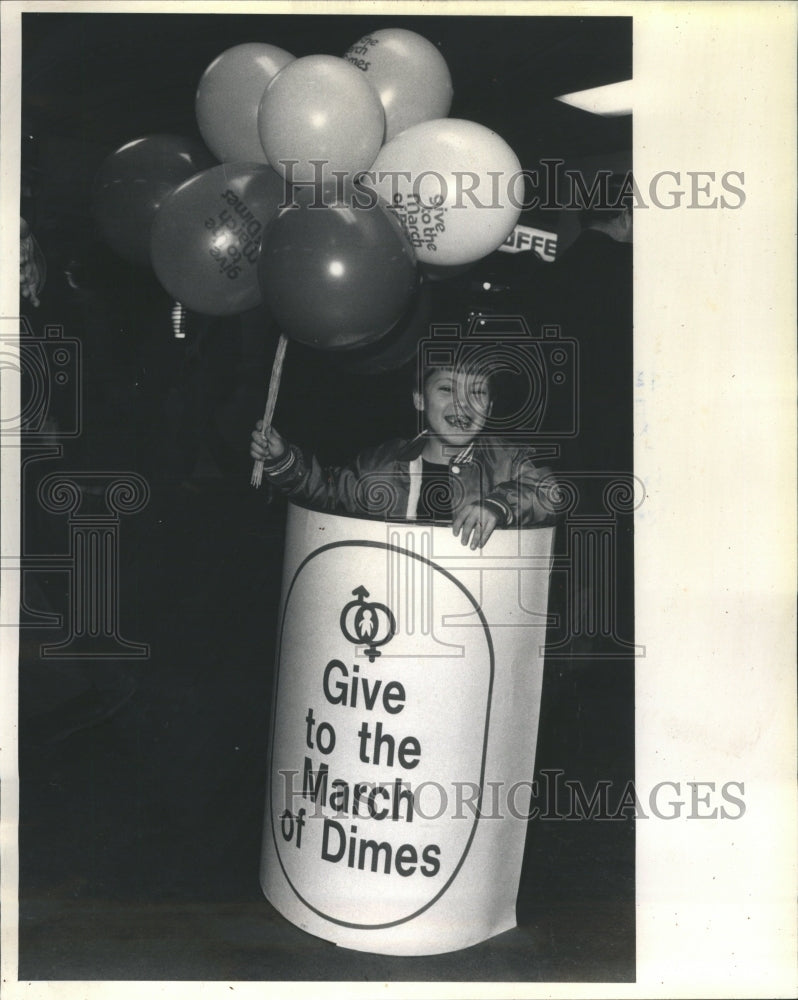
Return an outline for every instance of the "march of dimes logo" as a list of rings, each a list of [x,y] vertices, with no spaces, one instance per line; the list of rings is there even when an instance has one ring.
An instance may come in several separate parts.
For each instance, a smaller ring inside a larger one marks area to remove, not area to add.
[[[287,589],[281,625],[272,743],[271,834],[281,870],[299,901],[326,920],[349,927],[376,928],[401,924],[427,909],[449,888],[463,864],[476,831],[484,772],[494,664],[490,632],[475,598],[452,574],[423,556],[385,543],[351,541],[321,546],[301,563]],[[416,628],[422,612],[415,603],[432,593],[432,618],[446,637],[444,643]],[[476,809],[455,810],[455,795],[442,795],[440,790],[459,786],[477,789]],[[389,598],[385,582],[394,581]]]
[[[366,598],[370,596],[365,587],[359,586],[353,592],[356,598],[345,606],[340,617],[340,627],[345,637],[353,643],[369,641],[364,653],[372,663],[380,654],[378,647],[389,641],[396,632],[396,623],[393,614],[386,605],[374,602],[366,602]]]

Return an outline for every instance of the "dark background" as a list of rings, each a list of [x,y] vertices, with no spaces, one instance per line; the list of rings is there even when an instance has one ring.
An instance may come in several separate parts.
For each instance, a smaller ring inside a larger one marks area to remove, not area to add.
[[[20,664],[20,979],[346,979],[546,981],[628,981],[634,978],[634,832],[631,820],[532,821],[518,902],[519,928],[465,952],[420,960],[353,954],[303,934],[274,913],[259,891],[258,870],[274,628],[280,584],[285,505],[249,488],[248,432],[262,411],[276,332],[264,310],[222,320],[188,314],[185,341],[173,338],[170,299],[149,270],[119,260],[98,241],[91,214],[91,181],[105,155],[136,136],[166,131],[198,137],[192,109],[197,82],[210,60],[234,43],[265,40],[298,55],[340,53],[376,27],[408,27],[437,43],[451,70],[455,95],[450,116],[471,119],[497,130],[529,169],[546,157],[586,171],[630,167],[631,119],[592,116],[553,101],[554,96],[631,77],[631,19],[67,14],[23,14],[23,209],[48,262],[48,277],[39,308],[24,307],[34,335],[55,323],[81,348],[81,434],[64,437],[73,401],[53,396],[47,423],[26,437],[23,472],[23,554],[45,559],[25,572]],[[119,524],[119,632],[128,640],[149,644],[147,659],[71,659],[42,655],[43,648],[64,638],[73,601],[69,573],[49,557],[69,553],[67,520],[41,508],[36,486],[51,472],[135,472],[149,483],[149,503]],[[614,804],[633,775],[633,663],[625,657],[576,659],[566,648],[547,660],[536,768],[559,771],[591,790],[598,781],[611,781]],[[341,461],[368,443],[415,430],[405,372],[354,375],[343,362],[291,344],[275,422],[285,433],[329,460]],[[434,318],[461,323],[474,311],[522,312],[530,327],[559,319],[547,293],[548,267],[529,255],[495,254],[434,292]],[[521,221],[531,224],[574,238],[573,212],[529,212]],[[631,365],[631,342],[606,349],[625,352],[618,364]],[[630,399],[621,450],[631,446]],[[631,540],[620,563],[630,570]]]

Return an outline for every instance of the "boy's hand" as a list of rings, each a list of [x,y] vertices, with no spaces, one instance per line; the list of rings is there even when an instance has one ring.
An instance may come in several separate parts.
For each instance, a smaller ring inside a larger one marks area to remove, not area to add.
[[[268,462],[278,461],[286,452],[286,442],[272,426],[266,438],[262,433],[263,421],[259,420],[251,436],[250,454],[253,459]]]
[[[472,550],[484,546],[494,531],[499,519],[496,513],[478,503],[474,503],[458,512],[453,521],[453,532],[455,536],[461,533],[461,541],[464,546],[469,544],[469,536],[471,536],[470,546]]]

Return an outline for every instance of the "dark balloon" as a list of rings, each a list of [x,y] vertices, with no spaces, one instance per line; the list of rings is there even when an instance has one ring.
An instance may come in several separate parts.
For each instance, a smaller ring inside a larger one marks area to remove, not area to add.
[[[115,252],[132,263],[148,265],[150,261],[150,230],[155,215],[165,198],[179,185],[194,175],[212,166],[216,161],[200,142],[174,135],[154,134],[133,140],[111,154],[102,163],[94,181],[92,196],[92,211],[103,239]]]
[[[421,279],[417,292],[405,313],[391,330],[377,341],[336,355],[340,367],[353,374],[383,374],[403,367],[418,357],[419,344],[430,335],[431,309],[431,291],[428,281]]]
[[[268,165],[254,163],[219,165],[192,178],[170,194],[157,213],[152,226],[151,249],[152,264],[159,281],[174,298],[193,311],[209,315],[232,315],[251,309],[261,302],[257,263],[261,238],[268,223],[278,210],[284,196],[284,182]]]
[[[334,184],[319,189],[304,188],[296,195],[293,207],[284,208],[272,221],[264,236],[259,266],[260,281],[266,303],[286,336],[315,348],[339,350],[374,341],[391,329],[400,319],[411,300],[417,284],[415,255],[399,223],[380,201],[370,207],[359,207],[349,184],[338,193]]]

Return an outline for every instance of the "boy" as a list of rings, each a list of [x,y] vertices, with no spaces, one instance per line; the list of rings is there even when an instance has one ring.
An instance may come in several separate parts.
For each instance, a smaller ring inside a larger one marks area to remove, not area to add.
[[[398,520],[429,520],[451,523],[454,534],[473,549],[484,546],[497,526],[503,527],[553,523],[555,508],[549,496],[554,486],[547,470],[535,467],[531,450],[482,434],[493,408],[490,379],[486,372],[460,365],[426,368],[421,389],[413,393],[414,406],[424,415],[425,430],[411,441],[393,440],[361,452],[349,466],[322,470],[316,459],[287,443],[273,427],[265,438],[260,420],[252,434],[251,456],[264,462],[264,472],[270,483],[302,504],[333,512]]]

